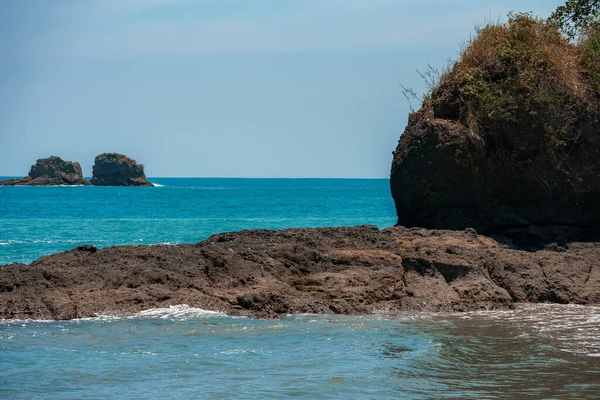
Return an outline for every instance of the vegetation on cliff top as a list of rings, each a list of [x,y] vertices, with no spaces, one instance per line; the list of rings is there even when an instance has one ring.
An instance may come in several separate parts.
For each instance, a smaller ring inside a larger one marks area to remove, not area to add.
[[[571,43],[559,30],[559,26],[555,23],[535,18],[528,14],[509,15],[507,24],[490,24],[478,30],[476,38],[463,51],[460,58],[448,72],[441,77],[438,87],[433,90],[432,96],[435,102],[442,104],[444,109],[441,113],[443,117],[459,117],[478,136],[485,140],[493,132],[499,136],[492,139],[511,142],[509,130],[516,121],[522,124],[528,120],[528,127],[542,129],[556,138],[557,144],[564,145],[565,124],[573,123],[583,112],[597,112],[600,78],[600,30],[593,28],[586,32],[579,43]],[[503,132],[508,137],[500,137]]]
[[[480,155],[505,159],[503,164],[518,174],[528,171],[542,158],[571,182],[581,182],[587,177],[597,173],[596,163],[572,163],[573,148],[592,154],[597,150],[590,137],[600,135],[596,128],[600,115],[600,25],[599,20],[600,0],[569,0],[565,6],[558,9],[550,19],[539,19],[529,13],[509,14],[507,23],[492,23],[477,29],[475,36],[461,53],[459,59],[442,74],[436,84],[430,85],[432,90],[425,103],[431,102],[436,117],[460,121],[466,127],[470,142]],[[539,178],[540,183],[550,186],[543,176]]]
[[[559,100],[566,95],[584,103],[586,109],[597,110],[600,90],[600,0],[567,0],[566,4],[558,8],[547,20],[538,18],[529,13],[509,13],[507,23],[489,23],[476,29],[476,35],[465,47],[457,60],[441,73],[430,66],[424,73],[419,72],[429,90],[424,99],[429,100],[433,92],[434,97],[454,100],[454,104],[446,104],[446,111],[455,114],[459,112],[464,117],[468,108],[477,108],[492,97],[493,105],[499,105],[500,111],[482,109],[481,113],[511,118],[510,103],[530,94],[533,101],[550,101],[549,97]],[[409,99],[417,98],[417,93],[402,85],[404,95]],[[450,89],[458,90],[457,86],[461,86],[459,92],[447,93]],[[489,88],[478,87],[485,84]],[[497,87],[500,83],[506,87]]]

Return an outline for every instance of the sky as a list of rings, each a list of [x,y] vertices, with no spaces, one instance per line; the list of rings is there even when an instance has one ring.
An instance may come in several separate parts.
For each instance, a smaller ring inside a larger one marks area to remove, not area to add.
[[[85,176],[90,176],[95,155],[105,152],[122,152],[144,164],[149,177],[291,177],[388,178],[393,152],[407,121],[410,106],[402,94],[400,83],[421,93],[426,86],[416,70],[444,69],[474,33],[474,26],[501,19],[510,11],[529,11],[546,18],[563,0],[137,0],[1,0],[0,5],[0,176],[25,176],[37,158],[53,155],[81,163]]]

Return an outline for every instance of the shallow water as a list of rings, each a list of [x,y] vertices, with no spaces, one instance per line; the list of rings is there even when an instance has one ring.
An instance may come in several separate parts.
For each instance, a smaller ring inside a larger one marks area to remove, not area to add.
[[[29,263],[41,256],[71,249],[81,244],[93,244],[99,247],[133,244],[182,243],[196,243],[215,233],[257,228],[273,228],[343,226],[370,224],[383,228],[393,226],[396,217],[387,179],[240,179],[200,178],[150,178],[160,187],[0,187],[0,265],[15,262]]]
[[[550,305],[520,306],[516,311],[455,314],[426,314],[378,315],[361,317],[304,315],[288,316],[280,320],[254,320],[227,316],[184,307],[151,311],[127,318],[106,317],[68,322],[0,322],[0,397],[22,399],[35,397],[52,399],[71,398],[279,398],[344,399],[403,398],[410,399],[455,398],[491,399],[506,398],[560,398],[597,399],[600,392],[600,308]]]

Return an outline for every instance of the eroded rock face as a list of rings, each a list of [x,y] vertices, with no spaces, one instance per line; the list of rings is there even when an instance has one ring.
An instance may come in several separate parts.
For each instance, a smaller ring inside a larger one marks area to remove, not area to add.
[[[529,135],[528,126],[515,124],[513,131],[506,133],[512,135],[512,143],[487,142],[478,147],[464,124],[446,99],[436,99],[434,94],[434,99],[425,103],[422,109],[410,116],[408,126],[400,138],[392,163],[390,184],[398,216],[398,224],[402,226],[460,230],[471,227],[484,234],[506,235],[517,245],[536,248],[552,242],[564,243],[576,240],[598,240],[600,229],[600,168],[598,162],[600,155],[600,121],[582,114],[580,122],[572,128],[574,137],[579,135],[566,156],[558,161],[526,139],[518,139]],[[566,171],[560,166],[568,166],[578,173]]]
[[[95,159],[95,163],[93,167],[93,176],[91,180],[92,184],[98,186],[155,186],[147,180],[144,171],[144,166],[138,163],[134,160],[122,154],[114,153],[104,153],[99,155]]]
[[[274,318],[286,313],[328,313],[357,314],[406,311],[461,311],[485,309],[507,309],[520,302],[546,302],[588,304],[600,304],[600,243],[572,243],[568,247],[552,246],[537,252],[516,250],[472,231],[446,231],[396,227],[381,231],[371,225],[347,228],[293,229],[279,231],[257,230],[220,234],[196,245],[169,245],[112,247],[98,250],[92,246],[80,246],[71,251],[40,258],[30,265],[12,264],[0,267],[0,319],[67,319],[105,314],[127,314],[153,308],[182,304],[235,315]]]
[[[30,186],[71,185],[89,185],[91,183],[83,178],[81,166],[78,162],[66,161],[56,156],[39,159],[36,162],[31,168],[28,176],[22,179],[13,179],[0,182],[0,185],[26,185]]]

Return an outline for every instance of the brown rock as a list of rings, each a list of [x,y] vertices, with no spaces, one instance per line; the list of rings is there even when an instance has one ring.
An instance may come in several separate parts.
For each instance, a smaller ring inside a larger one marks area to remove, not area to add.
[[[112,247],[95,251],[93,246],[87,246],[38,259],[30,265],[14,264],[0,267],[0,318],[15,319],[31,318],[67,319],[105,314],[128,314],[152,308],[181,304],[238,315],[273,318],[285,313],[332,313],[355,314],[408,311],[461,311],[483,309],[510,308],[516,302],[548,302],[590,304],[600,304],[600,243],[572,244],[563,251],[526,252],[512,249],[490,238],[469,232],[425,230],[396,227],[380,231],[375,227],[362,226],[350,228],[294,229],[279,231],[257,230],[216,235],[196,245]]]
[[[594,180],[576,183],[565,180],[561,173],[541,162],[526,174],[522,171],[517,171],[508,166],[509,160],[496,155],[492,147],[484,151],[491,154],[486,157],[469,142],[468,129],[459,121],[436,118],[432,105],[429,101],[422,109],[411,115],[405,132],[401,137],[393,159],[390,184],[398,216],[398,224],[403,226],[461,230],[470,227],[481,233],[508,237],[517,244],[527,247],[540,248],[555,241],[560,244],[576,240],[598,240],[600,229],[600,184]],[[542,172],[553,189],[548,190],[537,180]],[[572,164],[585,162],[583,155],[581,160],[571,160]],[[590,168],[596,168],[595,163],[590,162]],[[535,167],[545,171],[534,171]],[[574,150],[573,157],[579,153]]]
[[[36,162],[31,168],[28,176],[21,179],[13,179],[0,181],[0,186],[13,186],[17,185],[36,186],[76,185],[92,185],[88,181],[83,178],[81,166],[78,162],[65,161],[55,155],[50,157],[39,159]]]
[[[138,163],[134,160],[122,154],[114,153],[105,153],[98,155],[95,159],[95,163],[93,167],[93,176],[90,182],[96,186],[155,186],[147,180],[144,171],[144,166]]]

